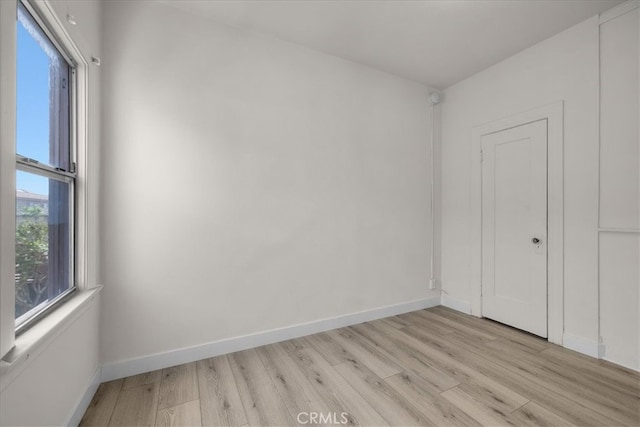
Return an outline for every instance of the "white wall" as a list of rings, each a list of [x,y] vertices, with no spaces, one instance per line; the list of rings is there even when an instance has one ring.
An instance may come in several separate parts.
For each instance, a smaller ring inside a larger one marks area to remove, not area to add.
[[[78,422],[77,416],[82,414],[88,403],[86,394],[94,382],[99,366],[99,340],[98,336],[99,308],[99,298],[95,298],[85,305],[73,320],[64,324],[60,330],[55,333],[55,338],[37,350],[22,365],[11,368],[21,371],[0,391],[0,426],[61,426],[73,421]],[[78,406],[83,406],[78,412]]]
[[[9,366],[3,362],[0,397],[0,425],[13,426],[23,425],[34,426],[64,425],[77,415],[78,405],[89,403],[82,400],[99,372],[99,319],[100,305],[99,298],[93,296],[91,301],[87,301],[77,313],[71,314],[68,320],[64,321],[48,334],[43,334],[41,343],[28,352],[29,356],[26,360],[20,359]],[[100,6],[98,1],[87,1],[57,0],[50,3],[53,10],[85,58],[89,63],[91,56],[100,56]],[[93,148],[100,146],[98,129],[100,70],[91,66],[88,71],[88,84],[89,96],[93,101],[88,106],[89,119],[88,140]],[[87,272],[84,286],[92,287],[98,284],[96,258],[91,247],[96,242],[91,242],[87,250],[91,253],[90,266],[91,272]],[[67,13],[75,16],[77,25],[73,26],[66,21]],[[48,323],[47,318],[33,329],[42,328]],[[25,340],[18,339],[18,347]],[[92,215],[96,206],[90,208]],[[25,336],[35,331],[26,331]],[[90,238],[95,241],[95,235]]]
[[[600,243],[599,260],[601,305],[600,310],[600,331],[603,343],[606,347],[605,358],[640,371],[640,319],[639,315],[640,261],[640,242],[639,189],[640,185],[639,166],[640,145],[639,122],[639,77],[639,12],[639,8],[603,23],[600,27],[601,47],[601,134],[600,157]]]
[[[580,346],[598,351],[599,333],[598,211],[599,207],[599,17],[594,17],[524,51],[446,90],[443,106],[442,169],[442,286],[444,296],[462,306],[470,302],[469,276],[470,254],[470,134],[473,127],[561,100],[564,104],[564,335]],[[627,317],[631,312],[608,313],[625,324],[625,337],[638,336],[638,323]],[[629,280],[632,276],[626,275],[625,287],[611,291],[622,297],[624,290],[638,285]],[[607,245],[613,254],[624,255],[622,246]],[[622,364],[623,357],[611,347],[607,354],[618,354],[612,360]],[[622,150],[619,156],[637,156],[637,135],[635,152]],[[614,180],[633,178],[620,176],[624,171],[617,171]],[[637,111],[632,125],[637,127]],[[604,345],[615,345],[610,341]]]
[[[103,265],[104,280],[101,353],[106,364],[316,320],[426,298],[429,274],[429,197],[427,89],[423,86],[292,44],[209,22],[164,5],[142,2],[105,2],[103,73]]]

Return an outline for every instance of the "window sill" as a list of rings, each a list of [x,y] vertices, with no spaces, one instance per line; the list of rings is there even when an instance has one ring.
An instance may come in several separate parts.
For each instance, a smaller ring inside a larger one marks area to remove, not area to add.
[[[28,330],[16,338],[15,346],[0,362],[0,391],[7,387],[20,373],[28,365],[27,361],[34,358],[43,351],[82,314],[89,308],[90,304],[101,291],[102,285],[91,289],[80,291]]]

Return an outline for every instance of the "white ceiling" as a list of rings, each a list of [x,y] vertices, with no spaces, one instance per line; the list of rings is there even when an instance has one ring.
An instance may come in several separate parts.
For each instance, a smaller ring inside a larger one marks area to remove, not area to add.
[[[259,1],[218,1],[164,0],[173,6],[222,23],[259,32],[363,64],[440,89],[450,86],[536,43],[622,2],[622,0],[478,0],[368,1],[364,0],[292,1],[263,0]]]

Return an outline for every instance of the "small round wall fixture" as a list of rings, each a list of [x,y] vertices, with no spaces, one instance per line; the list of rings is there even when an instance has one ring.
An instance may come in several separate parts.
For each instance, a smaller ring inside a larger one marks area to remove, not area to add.
[[[432,92],[429,96],[429,102],[433,105],[435,105],[441,102],[441,95],[437,92]]]

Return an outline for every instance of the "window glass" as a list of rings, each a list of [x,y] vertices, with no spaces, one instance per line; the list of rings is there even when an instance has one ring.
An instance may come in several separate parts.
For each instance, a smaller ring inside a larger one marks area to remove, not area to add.
[[[16,294],[15,313],[17,326],[29,318],[33,311],[39,311],[70,288],[71,260],[69,256],[71,241],[71,210],[70,183],[18,170],[16,178],[17,183],[16,200],[16,267],[15,278]]]
[[[17,41],[17,121],[16,125],[17,143],[16,150],[17,154],[51,166],[69,170],[69,154],[68,135],[65,135],[69,127],[69,88],[70,68],[67,62],[25,9],[21,6],[18,10]]]
[[[70,123],[71,67],[23,5],[19,3],[17,33],[17,123],[16,146],[16,248],[15,271],[15,325],[19,329],[74,289],[73,266],[73,205],[75,174],[71,167],[71,132]]]

